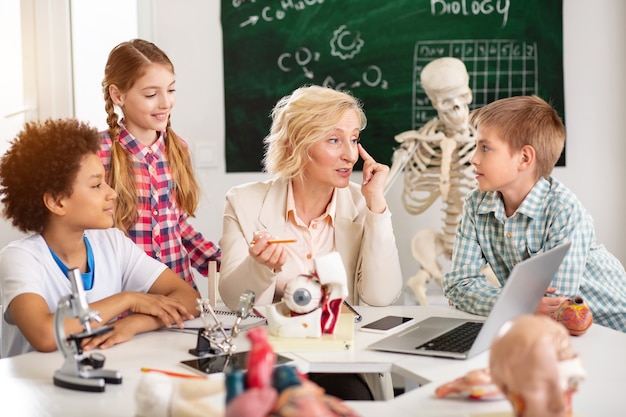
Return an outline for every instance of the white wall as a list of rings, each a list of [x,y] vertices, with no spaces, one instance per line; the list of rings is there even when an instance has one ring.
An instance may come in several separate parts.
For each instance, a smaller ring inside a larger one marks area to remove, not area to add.
[[[555,170],[554,175],[574,190],[595,219],[598,240],[606,245],[622,262],[626,264],[626,218],[620,210],[626,206],[626,165],[623,160],[626,156],[626,27],[626,3],[622,0],[565,0],[564,7],[565,114],[568,132],[567,147],[567,166]],[[214,148],[217,165],[208,168],[196,167],[204,190],[204,196],[194,225],[210,239],[217,241],[221,235],[223,196],[230,187],[242,183],[266,178],[265,174],[255,173],[226,174],[224,156],[224,118],[222,44],[219,2],[202,0],[171,1],[156,0],[143,9],[140,2],[139,14],[151,13],[152,25],[140,30],[140,35],[152,40],[168,53],[175,66],[177,75],[177,104],[172,117],[172,123],[177,132],[189,142],[193,149]],[[440,224],[442,216],[436,206],[420,216],[409,216],[400,203],[401,181],[397,181],[388,195],[389,206],[394,214],[394,225],[405,278],[415,273],[417,266],[410,253],[410,241],[414,232],[422,228]],[[0,245],[5,241],[6,227],[3,223],[0,228]]]
[[[72,60],[74,89],[73,94],[74,110],[74,117],[84,121],[88,121],[99,130],[103,130],[107,128],[105,108],[101,84],[109,51],[115,46],[124,41],[138,37],[138,15],[136,2],[127,0],[113,0],[97,1],[71,0],[72,30],[72,54],[74,58]],[[101,26],[101,22],[111,22],[115,20],[115,30]]]

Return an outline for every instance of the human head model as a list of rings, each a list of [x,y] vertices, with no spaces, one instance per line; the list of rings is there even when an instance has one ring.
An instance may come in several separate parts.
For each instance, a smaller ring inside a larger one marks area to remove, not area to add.
[[[433,60],[424,67],[420,75],[420,81],[425,92],[438,113],[438,117],[446,126],[447,131],[462,132],[467,131],[469,118],[469,105],[472,100],[472,92],[469,86],[469,77],[464,63],[460,59],[449,57],[444,57]]]
[[[298,88],[288,95],[280,99],[271,112],[272,123],[269,135],[264,140],[266,150],[264,161],[265,170],[282,178],[290,179],[302,177],[309,159],[309,150],[311,146],[325,139],[339,122],[346,110],[353,109],[359,118],[361,131],[365,128],[367,120],[360,102],[350,94],[327,87],[313,85]]]
[[[100,147],[100,139],[97,129],[73,119],[37,121],[26,123],[0,161],[0,188],[1,200],[4,206],[4,216],[12,221],[13,225],[23,232],[41,233],[47,223],[50,213],[44,202],[44,195],[49,194],[53,197],[69,197],[73,191],[72,187],[85,156],[97,153]]]
[[[493,132],[501,139],[507,142],[511,152],[515,152],[529,144],[535,151],[537,178],[544,177],[549,177],[563,150],[565,143],[565,128],[561,118],[552,106],[536,95],[530,96],[517,96],[496,100],[472,112],[470,116],[470,123],[477,129],[484,133]]]
[[[546,316],[536,315],[524,315],[504,324],[494,339],[491,347],[489,364],[492,380],[512,404],[516,417],[572,417],[572,396],[585,374],[579,359],[572,349],[568,332],[565,327]]]

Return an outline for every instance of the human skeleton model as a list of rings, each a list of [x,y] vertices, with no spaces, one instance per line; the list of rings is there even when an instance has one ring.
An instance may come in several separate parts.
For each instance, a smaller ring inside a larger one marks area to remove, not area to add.
[[[413,290],[416,300],[422,305],[427,305],[426,285],[433,277],[441,286],[443,274],[438,258],[442,254],[451,259],[456,230],[462,210],[464,196],[475,186],[469,161],[475,148],[474,130],[469,126],[469,105],[472,100],[472,92],[468,86],[469,76],[463,62],[457,58],[444,57],[432,61],[423,68],[420,79],[423,88],[438,113],[438,118],[428,122],[418,130],[410,130],[399,134],[394,138],[402,145],[394,152],[392,164],[385,188],[386,192],[400,173],[404,170],[404,188],[402,196],[403,205],[410,214],[417,215],[425,211],[440,197],[443,203],[444,223],[442,231],[427,229],[419,230],[412,240],[412,254],[422,268],[407,281],[407,286]]]

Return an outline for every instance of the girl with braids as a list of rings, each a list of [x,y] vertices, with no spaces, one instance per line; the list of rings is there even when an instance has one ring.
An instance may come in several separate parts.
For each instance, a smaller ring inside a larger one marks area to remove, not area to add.
[[[102,143],[99,155],[105,167],[108,183],[117,193],[115,212],[115,226],[121,229],[148,254],[166,264],[186,281],[194,286],[192,266],[205,276],[208,272],[208,261],[221,261],[221,252],[218,246],[206,239],[189,224],[188,217],[194,216],[198,203],[200,191],[194,174],[187,144],[171,129],[170,114],[175,103],[175,77],[173,65],[165,53],[152,43],[138,38],[118,45],[109,54],[102,83],[107,119],[108,129],[101,133]],[[116,112],[116,108],[122,111],[122,119]]]

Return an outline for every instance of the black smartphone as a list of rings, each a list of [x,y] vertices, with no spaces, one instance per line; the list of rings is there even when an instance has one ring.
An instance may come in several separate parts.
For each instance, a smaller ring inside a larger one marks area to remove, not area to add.
[[[390,315],[364,325],[360,327],[361,331],[380,333],[384,333],[410,325],[415,319],[411,317],[398,316],[394,316]]]

